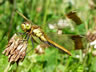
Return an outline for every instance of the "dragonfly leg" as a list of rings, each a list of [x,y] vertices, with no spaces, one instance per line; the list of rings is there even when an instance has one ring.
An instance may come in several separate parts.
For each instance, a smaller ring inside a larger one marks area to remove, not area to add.
[[[30,36],[28,34],[27,37],[27,41],[28,41]]]
[[[28,41],[30,36],[26,34],[25,39],[22,41]]]
[[[33,38],[31,36],[31,40],[33,48],[34,48]]]
[[[32,49],[27,52],[27,54],[33,49],[34,49],[34,47],[33,38],[31,36],[32,48]]]
[[[23,33],[19,32],[16,34],[22,35],[27,34],[25,32]]]

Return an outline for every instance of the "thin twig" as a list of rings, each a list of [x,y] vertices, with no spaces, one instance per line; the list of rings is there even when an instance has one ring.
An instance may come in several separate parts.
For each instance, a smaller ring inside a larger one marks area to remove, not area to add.
[[[17,10],[16,11],[17,13],[27,21],[31,23],[32,24],[33,24],[32,21],[31,21],[21,13]]]

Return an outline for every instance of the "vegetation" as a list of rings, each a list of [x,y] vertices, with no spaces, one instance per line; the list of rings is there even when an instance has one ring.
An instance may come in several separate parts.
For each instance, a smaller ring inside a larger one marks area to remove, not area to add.
[[[8,61],[8,57],[3,55],[2,53],[6,47],[7,43],[8,45],[8,40],[16,33],[20,32],[24,33],[23,32],[21,29],[20,25],[25,21],[23,17],[22,17],[16,13],[15,9],[16,9],[30,20],[35,24],[41,26],[41,27],[43,30],[49,37],[51,39],[55,42],[63,46],[67,49],[72,53],[72,56],[70,56],[62,52],[56,48],[50,46],[50,47],[44,49],[44,54],[39,54],[35,53],[35,49],[38,45],[43,44],[37,39],[35,40],[39,42],[39,44],[35,43],[35,47],[33,50],[32,47],[32,45],[30,40],[29,39],[28,44],[27,53],[31,48],[32,50],[32,51],[27,54],[23,62],[20,62],[18,66],[17,67],[16,63],[14,64],[10,67],[8,72],[96,72],[96,56],[92,53],[96,50],[92,47],[94,46],[89,46],[89,44],[87,40],[86,35],[89,30],[93,30],[95,28],[96,20],[96,9],[91,6],[89,1],[85,0],[3,0],[5,1],[1,0],[0,3],[0,72],[4,72],[8,67],[9,63]],[[66,16],[70,11],[75,11],[78,17],[80,17],[82,24],[78,25],[73,21],[67,17]],[[73,37],[74,39],[74,35],[80,35],[82,38],[83,36],[82,40],[79,38],[82,42],[79,43],[79,45],[83,45],[84,46],[80,46],[81,48],[77,50],[76,49],[74,41],[72,38]],[[59,28],[58,23],[62,18],[65,21],[64,26],[63,28]],[[62,30],[62,34],[58,35],[58,33],[57,33],[59,29]],[[56,28],[53,29],[50,29],[49,25],[51,25]],[[93,3],[95,3],[94,0]],[[93,0],[89,0],[91,1]],[[91,52],[90,50],[91,48]]]

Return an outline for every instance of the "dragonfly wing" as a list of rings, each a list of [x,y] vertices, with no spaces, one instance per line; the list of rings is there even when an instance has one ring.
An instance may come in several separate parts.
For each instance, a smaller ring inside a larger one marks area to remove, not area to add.
[[[54,42],[46,37],[47,41],[45,41],[43,42],[49,44],[49,45],[59,49],[65,52],[69,55],[71,55],[71,54],[68,50]]]

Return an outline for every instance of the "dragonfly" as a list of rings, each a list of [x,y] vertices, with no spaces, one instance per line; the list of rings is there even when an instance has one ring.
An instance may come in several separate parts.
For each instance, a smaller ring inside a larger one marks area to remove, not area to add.
[[[48,37],[43,31],[43,30],[40,26],[36,25],[31,25],[31,23],[29,22],[25,22],[21,24],[21,28],[24,32],[25,34],[26,32],[26,37],[28,42],[29,38],[31,38],[32,44],[34,47],[33,40],[34,42],[33,36],[37,37],[38,38],[44,43],[49,44],[49,45],[59,49],[63,51],[69,55],[71,56],[70,50],[69,52],[66,48],[65,48],[56,43],[50,39]]]

